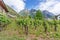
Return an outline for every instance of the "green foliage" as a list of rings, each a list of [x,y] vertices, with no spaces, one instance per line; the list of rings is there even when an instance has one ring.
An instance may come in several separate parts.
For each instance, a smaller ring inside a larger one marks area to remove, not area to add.
[[[42,12],[39,10],[36,12],[35,18],[31,18],[31,16],[28,16],[26,15],[26,16],[24,16],[24,17],[20,16],[18,18],[15,19],[12,18],[13,21],[12,21],[12,23],[10,23],[11,20],[7,17],[3,15],[0,15],[0,25],[6,25],[7,23],[8,27],[7,28],[9,27],[9,28],[11,28],[10,30],[12,30],[13,29],[13,30],[16,30],[16,29],[19,30],[17,32],[21,33],[19,35],[23,34],[24,35],[26,31],[30,34],[36,35],[37,37],[41,35],[44,35],[46,37],[47,36],[46,33],[44,34],[44,30],[45,32],[51,33],[52,37],[60,37],[60,21],[57,21],[57,20],[45,20],[42,14]],[[57,31],[59,32],[55,34],[54,32],[56,32],[56,31],[54,31],[57,28],[58,30]],[[23,38],[22,39],[17,38],[18,40],[24,40]],[[12,39],[17,37],[14,37]],[[9,23],[10,25],[8,25]],[[22,28],[24,29],[22,30]],[[26,30],[28,28],[28,30]],[[56,28],[54,29],[54,28]],[[12,27],[12,28],[11,28]],[[15,28],[15,29],[14,29]],[[51,32],[52,32],[52,33]],[[54,35],[53,34],[54,34]],[[50,35],[49,35],[50,36]],[[35,40],[36,40],[36,39]]]
[[[9,19],[5,16],[1,14],[0,15],[0,25],[3,25],[1,26],[9,24],[10,23],[10,19]]]
[[[43,18],[42,14],[43,13],[39,10],[36,11],[35,19],[37,19],[41,20]]]

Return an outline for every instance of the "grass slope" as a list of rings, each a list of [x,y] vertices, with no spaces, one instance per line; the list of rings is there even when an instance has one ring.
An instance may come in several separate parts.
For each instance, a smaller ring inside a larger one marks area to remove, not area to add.
[[[39,21],[41,23],[41,25],[40,24],[39,25],[37,24],[38,25],[37,28],[35,29],[35,26],[33,24],[34,22],[32,23],[32,25],[29,24],[30,21],[29,20],[34,21],[33,19],[29,19],[29,18],[23,18],[23,17],[19,17],[19,16],[17,16],[17,18],[10,18],[5,13],[3,13],[5,17],[6,16],[6,18],[10,19],[11,20],[11,23],[9,25],[6,25],[6,27],[4,27],[4,29],[0,32],[0,40],[48,40],[49,39],[49,40],[60,40],[60,21],[55,20],[57,21],[57,31],[54,30],[54,24],[52,24],[52,26],[46,21],[46,26],[47,26],[47,33],[44,32],[44,27],[42,23],[42,20],[36,20]],[[28,26],[28,35],[25,34],[25,28],[23,27],[23,25],[25,25],[26,23],[28,23],[27,26]],[[21,20],[23,21],[24,24],[23,24],[22,26],[21,25],[17,24],[17,21],[19,20],[21,22]],[[12,13],[11,13],[12,15],[19,15],[15,13],[14,11],[12,12],[12,10],[10,8],[9,11],[11,11]],[[50,22],[53,23],[53,21],[49,21]],[[23,19],[26,21],[23,21]],[[38,23],[35,21],[36,23]],[[17,19],[19,19],[17,20]],[[2,13],[1,13],[2,14]],[[22,27],[23,27],[23,28]]]

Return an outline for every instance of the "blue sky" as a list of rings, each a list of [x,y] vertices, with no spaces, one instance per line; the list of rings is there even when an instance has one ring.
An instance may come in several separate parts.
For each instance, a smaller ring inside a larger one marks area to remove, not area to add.
[[[17,12],[19,12],[24,9],[26,8],[29,9],[40,9],[41,11],[46,10],[47,10],[55,14],[55,15],[60,14],[60,0],[4,0],[5,4],[6,4],[11,7],[11,8]]]
[[[35,8],[38,4],[39,6],[40,2],[44,2],[46,0],[25,0],[25,5],[26,3],[25,8],[30,9]]]

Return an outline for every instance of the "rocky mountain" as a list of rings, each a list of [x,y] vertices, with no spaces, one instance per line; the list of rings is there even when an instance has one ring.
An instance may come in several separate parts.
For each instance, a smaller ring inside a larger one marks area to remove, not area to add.
[[[20,17],[21,16],[28,16],[30,12],[28,9],[25,9],[19,12]]]
[[[55,15],[52,13],[46,10],[42,11],[42,12],[46,19],[47,18],[52,19]]]
[[[27,9],[25,9],[19,12],[19,13],[21,16],[25,16],[30,15],[28,16],[34,17],[36,13],[37,10],[33,9],[29,10]]]
[[[26,9],[22,10],[19,14],[23,16],[30,15],[32,17],[34,17],[36,13],[37,10],[35,9],[27,10],[29,9]],[[48,19],[52,19],[55,15],[52,13],[46,10],[42,11],[43,16],[47,19],[50,18]]]
[[[32,9],[30,11],[30,16],[33,17],[36,15],[36,11],[38,10]]]

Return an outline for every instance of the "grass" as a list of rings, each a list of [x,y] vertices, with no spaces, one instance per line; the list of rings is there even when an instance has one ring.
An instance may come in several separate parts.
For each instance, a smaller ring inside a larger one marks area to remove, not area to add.
[[[3,40],[9,40],[7,39],[12,40],[26,40],[27,35],[26,37],[25,33],[23,28],[22,30],[22,27],[18,25],[17,24],[15,20],[14,22],[14,18],[11,23],[12,24],[7,25],[7,27],[5,27],[3,31],[0,33],[0,37],[2,37],[0,39]],[[58,25],[57,29],[58,29],[56,33],[54,30],[54,26],[53,28],[49,27],[48,23],[47,25],[48,29],[47,28],[48,32],[46,34],[44,31],[44,27],[42,25],[38,27],[37,28],[35,31],[34,27],[29,27],[29,29],[28,33],[29,33],[28,37],[32,38],[29,36],[37,37],[42,37],[44,39],[50,37],[48,38],[54,38],[54,39],[58,38],[59,40],[60,36],[60,26],[59,28],[60,25]],[[34,40],[38,40],[36,39],[34,38]],[[36,36],[34,36],[34,35],[35,35]],[[47,36],[48,36],[49,37],[47,37]]]
[[[23,26],[21,26],[17,24],[17,20],[16,19],[19,19],[20,20],[21,18],[8,18],[8,19],[11,19],[11,23],[5,27],[4,27],[4,29],[0,32],[0,40],[27,40],[27,39],[31,39],[31,40],[38,40],[40,37],[41,39],[48,39],[48,38],[50,39],[53,38],[54,40],[59,40],[60,39],[60,24],[59,23],[60,21],[57,21],[58,24],[57,24],[57,31],[54,31],[54,25],[52,24],[52,28],[50,24],[48,24],[48,22],[46,21],[46,26],[47,26],[47,33],[44,32],[44,26],[42,25],[42,21],[40,21],[41,23],[40,25],[37,25],[37,28],[35,29],[35,26],[32,24],[32,25],[28,24],[28,35],[25,34],[25,31],[24,28],[22,29]],[[29,23],[29,22],[31,19],[26,19],[27,21],[26,22]],[[48,21],[53,23],[53,21]],[[32,19],[34,21],[34,20]],[[28,21],[28,20],[30,20]]]

